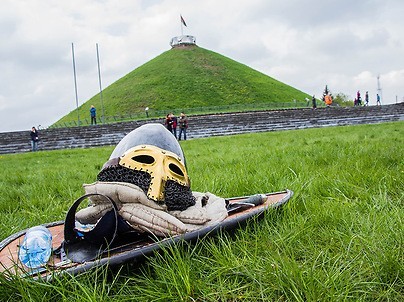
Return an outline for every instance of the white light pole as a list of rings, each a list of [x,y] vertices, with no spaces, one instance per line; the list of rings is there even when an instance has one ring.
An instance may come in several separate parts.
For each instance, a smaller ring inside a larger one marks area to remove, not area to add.
[[[96,43],[97,60],[98,72],[99,83],[100,93],[100,98],[102,110],[102,123],[104,123],[105,112],[104,109],[103,100],[102,89],[101,78],[99,54],[98,47],[98,43]]]
[[[79,114],[78,97],[77,87],[76,74],[75,61],[74,52],[74,46],[72,42],[72,54],[73,66],[74,78],[75,92],[76,104],[78,120],[78,126],[80,126],[80,118]]]

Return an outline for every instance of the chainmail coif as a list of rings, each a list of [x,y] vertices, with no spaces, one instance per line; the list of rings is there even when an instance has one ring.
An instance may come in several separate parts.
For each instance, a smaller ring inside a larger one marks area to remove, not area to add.
[[[134,170],[118,165],[116,166],[110,166],[101,170],[97,176],[97,181],[112,182],[122,182],[131,183],[136,185],[141,188],[145,192],[147,192],[149,186],[151,181],[151,175],[143,171],[138,171]]]

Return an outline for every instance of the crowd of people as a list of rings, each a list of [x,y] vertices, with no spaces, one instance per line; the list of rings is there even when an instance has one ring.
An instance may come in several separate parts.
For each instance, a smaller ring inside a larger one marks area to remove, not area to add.
[[[185,141],[187,137],[186,135],[186,131],[188,127],[188,119],[184,112],[181,112],[180,117],[178,118],[172,113],[167,114],[167,115],[165,119],[165,125],[168,130],[174,135],[176,139],[181,140],[182,136]],[[97,124],[96,119],[96,109],[93,104],[92,106],[91,104],[90,113],[91,121],[91,125],[95,124],[96,125]],[[177,134],[177,128],[179,128],[178,137]]]
[[[188,119],[184,112],[181,112],[180,117],[178,118],[172,113],[167,114],[165,121],[165,125],[168,130],[174,135],[176,139],[181,140],[182,136],[185,141],[186,139],[186,131],[188,127]],[[95,125],[97,124],[96,115],[96,109],[94,105],[91,105],[90,111],[91,125]],[[177,134],[177,128],[179,128],[178,136]],[[147,107],[146,114],[148,109]],[[147,116],[148,118],[148,113]]]
[[[354,100],[354,106],[362,106],[362,99],[360,91],[358,89],[356,96],[356,97]],[[363,105],[364,106],[369,106],[369,94],[367,90],[365,94],[365,99]],[[381,101],[380,96],[378,93],[376,96],[376,105],[381,105]]]
[[[183,136],[184,141],[185,139],[186,141],[186,133],[188,126],[188,119],[184,112],[181,112],[180,117],[178,118],[172,113],[167,114],[164,122],[165,126],[175,137],[177,139],[180,141]],[[177,134],[177,128],[179,128],[178,137]]]
[[[164,123],[166,128],[180,141],[181,139],[186,140],[187,138],[188,119],[184,112],[181,112],[179,119],[172,113],[167,114],[166,118]],[[38,151],[39,133],[38,129],[33,126],[30,132],[31,144],[31,151]],[[91,125],[97,125],[96,116],[96,109],[92,104],[90,110]],[[177,128],[179,129],[177,133]]]
[[[164,123],[166,128],[180,141],[182,138],[186,141],[187,137],[188,119],[184,112],[181,112],[179,119],[172,113],[167,114]],[[31,143],[32,151],[38,151],[39,134],[38,130],[33,126],[30,133],[31,139]],[[332,105],[333,101],[331,94],[326,86],[323,96],[322,100],[328,108]],[[92,104],[90,110],[91,125],[97,125],[96,116],[96,108]],[[362,106],[362,100],[361,95],[358,89],[356,97],[354,100],[354,106]],[[369,106],[369,95],[367,90],[365,96],[365,101],[363,106]],[[317,108],[316,98],[314,94],[312,97],[312,108],[315,109]],[[376,100],[376,105],[381,105],[380,97],[377,93]],[[179,129],[177,134],[177,128]]]
[[[364,103],[362,103],[362,97],[360,91],[358,90],[356,94],[356,96],[353,101],[355,107],[358,106],[369,106],[369,94],[367,90],[364,97]],[[326,106],[327,107],[333,106],[332,105],[334,100],[332,95],[328,88],[328,86],[326,85],[323,93],[322,100]],[[313,95],[312,98],[312,108],[316,110],[317,106],[315,95]],[[381,98],[379,94],[377,94],[376,97],[376,105],[381,105]],[[307,101],[309,102],[308,98]]]
[[[183,138],[185,140],[187,139],[188,119],[184,112],[181,112],[179,119],[172,113],[167,114],[164,122],[165,126],[179,141]],[[32,151],[38,151],[39,134],[38,130],[33,126],[30,133],[31,139],[31,145]],[[326,85],[322,100],[328,108],[331,106],[333,102],[332,96]],[[96,116],[96,108],[92,104],[90,110],[91,125],[97,125]],[[354,106],[362,106],[362,100],[361,95],[358,89],[356,97],[354,100]],[[365,101],[363,106],[369,106],[369,95],[367,90],[365,96]],[[312,97],[312,108],[315,109],[317,108],[317,104],[315,94]],[[380,95],[377,93],[376,100],[376,105],[381,105]],[[177,128],[179,129],[177,134]]]

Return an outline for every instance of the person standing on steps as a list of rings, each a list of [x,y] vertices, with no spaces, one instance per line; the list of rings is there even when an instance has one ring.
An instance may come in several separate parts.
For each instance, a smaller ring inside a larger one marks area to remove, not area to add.
[[[171,117],[172,123],[173,121],[172,126],[172,132],[174,135],[176,139],[177,137],[177,118],[172,112],[170,115]]]
[[[173,126],[172,128],[173,122],[171,118],[171,115],[169,114],[167,114],[166,117],[164,124],[168,131],[171,131],[169,132],[173,133]]]
[[[96,119],[96,109],[93,104],[92,106],[91,104],[90,113],[91,121],[91,125],[95,124],[95,125],[97,124]]]
[[[183,111],[182,113],[181,111],[180,117],[178,121],[179,127],[180,128],[179,133],[178,139],[180,142],[182,134],[183,133],[184,135],[184,140],[186,140],[186,131],[188,127],[188,119]]]
[[[366,91],[365,96],[365,102],[364,106],[368,106],[369,102],[369,96],[368,91]]]
[[[357,94],[357,105],[360,106],[361,106],[362,103],[360,91],[358,89]]]
[[[326,96],[325,94],[325,100],[326,108],[329,108],[332,104],[332,98],[331,94],[327,94]]]
[[[380,95],[378,93],[377,95],[377,101],[376,105],[381,105]]]
[[[315,95],[313,95],[312,98],[312,109],[316,109],[317,108]]]
[[[39,133],[37,129],[34,127],[33,126],[30,133],[31,141],[31,149],[33,152],[38,150]]]

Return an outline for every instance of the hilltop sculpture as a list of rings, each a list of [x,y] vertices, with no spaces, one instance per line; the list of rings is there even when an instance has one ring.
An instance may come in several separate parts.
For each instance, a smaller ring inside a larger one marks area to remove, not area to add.
[[[183,35],[181,36],[177,36],[172,38],[170,42],[171,47],[186,46],[192,45],[196,45],[196,39],[194,36],[188,35]]]

